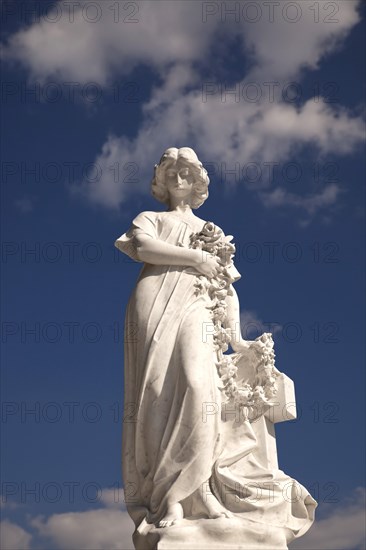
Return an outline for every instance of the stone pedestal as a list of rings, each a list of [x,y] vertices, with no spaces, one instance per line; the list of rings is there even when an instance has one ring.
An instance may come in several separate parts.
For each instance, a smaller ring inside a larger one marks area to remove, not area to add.
[[[185,519],[178,524],[165,529],[148,526],[143,534],[135,533],[133,539],[136,550],[257,550],[287,550],[286,531],[272,526],[252,522],[238,518],[218,518],[214,519],[197,519],[193,520]]]

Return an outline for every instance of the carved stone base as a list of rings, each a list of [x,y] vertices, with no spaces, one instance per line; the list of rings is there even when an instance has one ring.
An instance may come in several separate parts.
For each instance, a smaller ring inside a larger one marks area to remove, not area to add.
[[[217,518],[215,519],[198,519],[194,520],[184,519],[177,524],[167,528],[157,528],[151,525],[147,525],[143,532],[135,532],[133,539],[136,550],[288,550],[286,536],[287,530],[238,518]]]

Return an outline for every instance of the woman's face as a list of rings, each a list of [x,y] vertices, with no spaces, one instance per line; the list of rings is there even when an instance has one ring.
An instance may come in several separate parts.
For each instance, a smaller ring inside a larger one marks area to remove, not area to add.
[[[169,195],[181,199],[189,199],[192,193],[194,181],[193,175],[189,167],[183,162],[178,160],[170,164],[165,171],[165,181]]]

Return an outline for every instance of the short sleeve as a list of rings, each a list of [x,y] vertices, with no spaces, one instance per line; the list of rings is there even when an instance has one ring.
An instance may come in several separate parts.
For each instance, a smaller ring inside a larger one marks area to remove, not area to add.
[[[138,258],[135,238],[137,229],[141,234],[141,230],[146,235],[157,240],[157,213],[147,211],[139,214],[133,221],[131,226],[126,233],[125,233],[114,242],[115,246],[122,252],[126,254],[134,260],[137,261],[142,261]]]

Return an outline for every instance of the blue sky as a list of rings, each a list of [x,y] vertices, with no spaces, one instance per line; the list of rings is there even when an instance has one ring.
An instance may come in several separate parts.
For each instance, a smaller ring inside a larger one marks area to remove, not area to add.
[[[226,2],[41,2],[8,0],[2,4],[2,267],[3,273],[2,314],[2,536],[5,549],[131,548],[131,523],[124,509],[120,475],[123,380],[123,313],[140,268],[112,246],[141,210],[162,210],[150,195],[151,170],[167,146],[193,146],[211,176],[210,197],[197,213],[235,236],[237,267],[243,276],[236,286],[241,305],[243,334],[251,338],[273,326],[278,368],[295,381],[299,418],[276,426],[280,467],[310,489],[319,502],[317,525],[293,548],[361,550],[364,474],[364,187],[365,171],[363,111],[365,98],[364,5],[354,0],[331,2]]]

